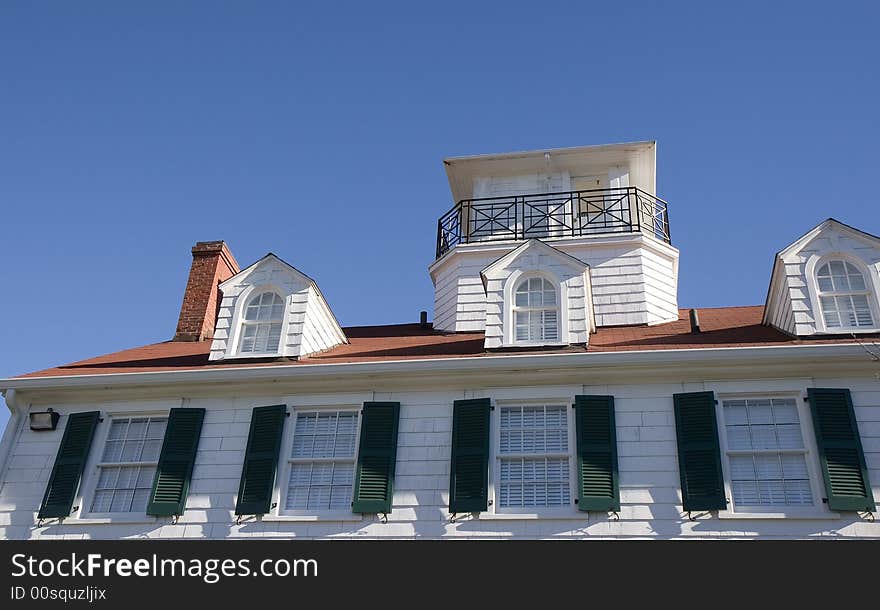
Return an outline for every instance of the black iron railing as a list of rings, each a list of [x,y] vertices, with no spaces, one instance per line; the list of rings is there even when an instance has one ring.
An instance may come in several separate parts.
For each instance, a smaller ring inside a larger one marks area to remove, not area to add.
[[[666,202],[636,187],[624,187],[544,194],[535,194],[462,200],[438,220],[436,254],[438,258],[458,244],[465,243],[560,237],[575,237],[601,234],[640,232],[670,244],[669,222]]]

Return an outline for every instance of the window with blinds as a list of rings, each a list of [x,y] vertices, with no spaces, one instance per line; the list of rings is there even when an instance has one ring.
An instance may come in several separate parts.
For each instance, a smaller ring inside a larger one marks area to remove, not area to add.
[[[565,405],[500,406],[496,478],[496,501],[499,509],[569,506],[571,501],[568,410]]]
[[[723,401],[723,421],[726,439],[726,453],[734,510],[744,511],[789,506],[809,506],[814,504],[812,487],[808,464],[808,453],[805,443],[797,401],[793,398],[754,398]]]
[[[257,295],[250,300],[244,312],[239,343],[239,353],[276,353],[279,347],[283,322],[284,300],[281,296],[273,292],[264,292]]]
[[[559,340],[559,308],[556,287],[548,280],[538,277],[524,279],[518,286],[514,294],[513,315],[515,342],[554,342]]]
[[[343,410],[333,411],[322,410],[318,411],[297,411],[289,460],[290,471],[285,506],[287,510],[316,512],[332,510],[350,510],[351,506],[355,469],[359,413],[355,410]]]
[[[874,320],[871,310],[870,301],[871,297],[869,287],[863,274],[851,263],[840,260],[832,260],[821,266],[816,273],[822,313],[826,328],[869,328],[874,326]]]
[[[167,417],[113,417],[98,468],[99,472],[94,494],[90,509],[91,513],[145,513],[157,466],[167,423]]]

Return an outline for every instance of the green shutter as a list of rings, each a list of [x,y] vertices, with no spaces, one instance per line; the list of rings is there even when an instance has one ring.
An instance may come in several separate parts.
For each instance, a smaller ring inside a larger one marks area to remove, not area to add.
[[[459,513],[485,511],[488,506],[488,476],[490,399],[455,400],[453,411],[451,468],[450,473],[449,509],[450,513]]]
[[[356,513],[391,513],[397,443],[399,410],[400,406],[398,402],[366,402],[363,407],[362,414],[354,497],[351,510]]]
[[[147,509],[147,514],[157,516],[165,516],[182,515],[185,509],[187,495],[205,413],[205,408],[175,408],[170,410],[162,447]]]
[[[847,511],[872,511],[876,509],[854,412],[850,391],[846,389],[810,388],[808,396],[827,496],[828,505],[832,510]]]
[[[614,404],[614,396],[575,396],[577,451],[578,509],[582,511],[620,511],[620,506]]]
[[[94,434],[99,418],[99,411],[70,414],[65,429],[38,515],[38,519],[55,518],[65,518],[69,516],[88,456]]]
[[[714,396],[713,392],[674,394],[675,425],[678,444],[678,456],[684,511],[699,511],[725,509],[727,505],[720,455]]]
[[[250,429],[242,472],[235,512],[236,515],[264,514],[270,511],[283,427],[286,410],[286,405],[274,405],[276,406],[258,407],[253,409]]]

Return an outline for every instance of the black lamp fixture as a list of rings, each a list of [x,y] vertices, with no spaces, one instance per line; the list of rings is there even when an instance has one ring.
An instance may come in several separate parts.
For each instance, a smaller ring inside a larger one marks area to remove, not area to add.
[[[49,407],[46,411],[40,412],[33,412],[29,413],[29,417],[30,429],[33,431],[44,431],[55,430],[61,415]]]

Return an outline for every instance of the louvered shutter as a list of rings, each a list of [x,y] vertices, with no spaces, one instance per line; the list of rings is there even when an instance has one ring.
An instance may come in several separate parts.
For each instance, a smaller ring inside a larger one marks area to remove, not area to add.
[[[454,513],[485,511],[488,506],[488,475],[489,441],[490,399],[455,400],[453,411],[452,440],[450,478],[450,491],[449,512]]]
[[[146,514],[157,516],[165,516],[182,515],[184,511],[190,482],[205,413],[205,409],[197,408],[175,408],[170,411],[156,473]]]
[[[850,391],[845,389],[810,388],[808,395],[829,507],[833,510],[848,511],[875,511],[875,505],[857,424],[854,413]]]
[[[397,444],[399,409],[399,402],[366,402],[363,407],[354,495],[352,510],[356,513],[391,513]]]
[[[55,518],[65,518],[69,516],[80,483],[99,418],[99,411],[70,414],[65,429],[38,515],[38,519]]]
[[[613,396],[575,396],[577,451],[578,505],[579,511],[620,511],[618,470]]]
[[[235,511],[235,515],[245,515],[264,514],[270,511],[284,420],[286,413],[286,404],[253,408],[250,428]]]
[[[674,404],[676,433],[678,444],[678,457],[684,510],[689,511],[725,509],[727,505],[722,470],[715,407],[715,400],[713,392],[674,394]]]

